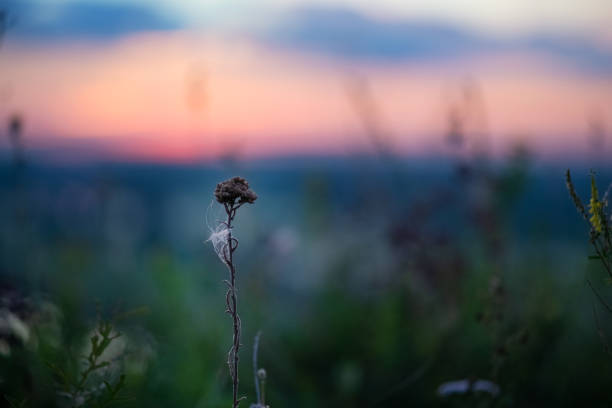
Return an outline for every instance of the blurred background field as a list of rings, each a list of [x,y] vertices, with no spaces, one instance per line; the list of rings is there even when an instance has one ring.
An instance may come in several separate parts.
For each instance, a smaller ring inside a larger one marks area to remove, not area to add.
[[[478,2],[465,0],[442,7],[401,6],[385,1],[377,10],[360,1],[336,2],[333,7],[296,1],[287,6],[266,1],[257,16],[248,17],[255,6],[161,2],[155,8],[141,2],[0,2],[5,33],[0,51],[0,110],[2,125],[0,184],[0,394],[30,406],[67,406],[51,364],[75,373],[98,318],[113,318],[122,335],[109,352],[118,359],[105,371],[108,378],[127,375],[118,406],[229,407],[231,386],[225,361],[231,341],[231,323],[223,308],[226,271],[207,239],[223,213],[212,197],[217,183],[237,174],[246,178],[260,198],[239,212],[234,230],[240,241],[237,259],[244,348],[241,355],[241,394],[248,395],[243,407],[255,401],[251,357],[254,335],[261,329],[260,365],[267,369],[266,396],[271,407],[540,406],[610,406],[611,358],[605,347],[612,320],[585,282],[588,276],[605,296],[610,287],[600,263],[589,259],[588,225],[577,214],[565,187],[565,170],[571,167],[578,192],[588,201],[591,169],[596,170],[602,194],[612,180],[611,99],[612,57],[609,4],[593,0],[579,6],[570,1],[539,7],[520,1],[500,15]],[[441,385],[464,379],[490,381],[495,391],[443,394]]]
[[[51,379],[43,373],[43,351],[57,357],[73,347],[77,353],[95,320],[95,304],[101,303],[105,312],[138,310],[119,324],[127,343],[128,393],[140,404],[222,406],[229,390],[224,356],[230,338],[229,321],[223,313],[224,268],[205,239],[219,212],[210,206],[215,183],[233,174],[243,174],[260,195],[256,204],[241,211],[236,230],[241,242],[238,259],[244,327],[243,388],[250,391],[250,342],[257,330],[264,330],[260,360],[269,372],[269,399],[279,405],[326,406],[361,404],[402,406],[407,400],[417,404],[444,404],[435,391],[442,382],[465,378],[497,378],[506,404],[577,404],[581,401],[606,401],[611,366],[599,340],[592,310],[595,299],[584,283],[586,272],[603,280],[597,264],[589,264],[586,231],[566,194],[561,168],[498,164],[463,177],[454,167],[406,160],[393,169],[373,159],[323,160],[207,166],[102,165],[64,168],[31,165],[22,172],[22,185],[10,187],[14,169],[3,169],[2,271],[4,304],[19,313],[48,348],[12,344],[3,360],[3,391],[8,394],[52,392]],[[39,312],[41,302],[52,303],[54,312]],[[589,186],[586,176],[577,178],[577,185]],[[510,340],[518,333],[526,338],[517,343]]]

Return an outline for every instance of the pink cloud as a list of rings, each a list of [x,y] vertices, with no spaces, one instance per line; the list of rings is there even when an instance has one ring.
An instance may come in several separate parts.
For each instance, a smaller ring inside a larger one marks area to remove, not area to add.
[[[528,55],[502,55],[474,60],[451,66],[426,64],[375,64],[351,66],[288,52],[276,51],[248,43],[201,37],[192,32],[142,34],[101,46],[58,45],[53,48],[3,49],[1,75],[13,91],[1,113],[22,112],[27,122],[27,136],[33,146],[49,144],[50,140],[89,140],[108,147],[107,154],[128,159],[140,159],[192,161],[220,156],[232,148],[247,156],[263,156],[272,154],[337,153],[370,150],[371,145],[347,97],[346,82],[350,72],[359,72],[368,82],[380,114],[380,126],[390,137],[397,152],[416,154],[442,150],[448,112],[461,98],[462,83],[467,74],[476,79],[486,123],[470,124],[491,132],[491,144],[500,151],[521,139],[542,154],[586,150],[587,116],[594,107],[603,109],[604,120],[610,121],[612,86],[609,80],[567,71],[546,60]]]

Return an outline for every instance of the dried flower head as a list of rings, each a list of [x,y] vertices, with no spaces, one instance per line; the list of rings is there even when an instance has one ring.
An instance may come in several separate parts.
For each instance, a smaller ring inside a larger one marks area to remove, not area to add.
[[[218,184],[217,185],[214,194],[217,201],[222,204],[234,204],[253,203],[257,198],[256,193],[250,189],[247,180],[241,177],[234,177]]]

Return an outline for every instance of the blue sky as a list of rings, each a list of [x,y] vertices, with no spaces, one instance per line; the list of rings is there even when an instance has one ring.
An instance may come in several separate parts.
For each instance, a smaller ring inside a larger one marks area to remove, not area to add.
[[[9,33],[11,37],[41,42],[52,40],[75,40],[85,38],[111,39],[115,37],[145,30],[164,30],[181,28],[185,25],[178,17],[170,15],[152,7],[134,2],[117,3],[113,2],[97,2],[81,1],[65,2],[43,1],[13,1],[8,7],[12,21]]]
[[[606,9],[612,14],[612,6],[598,0],[580,2],[559,0],[553,3],[543,0],[532,6],[522,0],[511,2],[514,6],[495,1],[500,13],[492,15],[490,7],[477,0],[447,1],[445,7],[435,7],[436,1],[427,6],[401,6],[392,1],[382,1],[375,10],[365,2],[341,0],[322,3],[293,0],[281,3],[265,2],[258,6],[240,1],[218,2],[171,2],[163,0],[155,3],[132,0],[118,1],[13,0],[8,7],[14,21],[8,38],[32,42],[106,40],[144,31],[174,30],[191,28],[207,32],[241,36],[260,43],[304,52],[321,54],[334,58],[376,61],[438,61],[442,59],[467,57],[506,52],[528,52],[558,59],[560,63],[595,73],[612,73],[612,42],[607,42],[608,29]],[[536,24],[538,15],[556,16],[557,20],[547,18]]]

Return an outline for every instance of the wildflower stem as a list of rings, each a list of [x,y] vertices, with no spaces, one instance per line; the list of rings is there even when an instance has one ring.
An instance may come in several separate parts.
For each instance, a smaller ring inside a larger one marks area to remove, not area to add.
[[[247,181],[240,177],[235,177],[217,184],[214,194],[217,201],[224,206],[227,216],[227,220],[220,223],[226,227],[223,231],[224,236],[220,247],[213,242],[217,254],[226,265],[229,272],[229,280],[224,281],[228,287],[226,294],[226,312],[231,315],[233,323],[233,343],[228,354],[228,363],[233,391],[233,408],[237,408],[240,402],[244,397],[238,399],[238,392],[239,378],[238,371],[241,325],[241,321],[237,311],[236,269],[233,260],[233,254],[238,246],[238,240],[232,236],[232,223],[238,209],[245,203],[253,204],[257,198],[257,194],[250,189]]]
[[[233,399],[233,408],[237,408],[240,401],[238,398],[238,386],[239,382],[238,369],[240,341],[241,327],[240,318],[237,311],[236,278],[236,269],[233,260],[233,254],[237,246],[237,240],[233,238],[231,230],[232,226],[232,222],[235,216],[237,208],[232,204],[226,204],[225,208],[227,215],[227,219],[226,224],[228,229],[227,240],[227,251],[224,251],[225,260],[229,271],[230,277],[228,290],[226,298],[227,306],[227,312],[231,315],[233,322],[233,343],[228,356],[228,363],[230,370],[230,375],[232,379]]]
[[[256,395],[257,403],[262,404],[263,402],[261,398],[258,373],[258,353],[259,343],[261,332],[260,330],[256,335],[254,340],[253,353],[253,371],[255,383]]]
[[[605,248],[604,250],[600,249],[597,239],[593,239],[592,242],[593,246],[595,249],[597,254],[611,279],[612,277],[612,268],[611,268],[609,263],[608,262],[607,255],[605,252]]]
[[[596,296],[602,305],[611,313],[612,313],[612,309],[599,293],[594,287],[592,283],[589,279],[586,279],[587,283],[590,287],[592,291]]]

